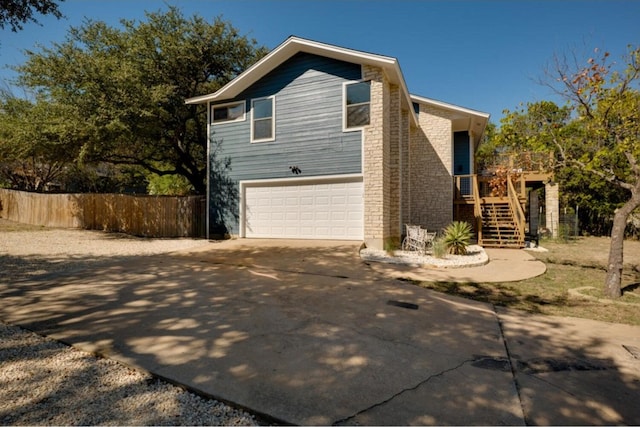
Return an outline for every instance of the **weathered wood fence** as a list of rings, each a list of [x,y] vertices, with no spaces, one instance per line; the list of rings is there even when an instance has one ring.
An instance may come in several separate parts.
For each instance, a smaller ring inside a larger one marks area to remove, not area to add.
[[[138,236],[155,237],[206,237],[206,201],[204,196],[146,196],[119,194],[46,194],[0,189],[0,217],[17,222],[51,227],[74,228],[120,232]]]

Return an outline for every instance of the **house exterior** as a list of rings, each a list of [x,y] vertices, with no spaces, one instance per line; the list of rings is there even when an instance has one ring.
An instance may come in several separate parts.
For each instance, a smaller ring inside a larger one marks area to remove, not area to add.
[[[454,174],[474,174],[474,151],[482,136],[489,118],[488,114],[409,94],[397,59],[294,37],[290,37],[266,56],[215,93],[188,99],[187,104],[207,104],[210,140],[210,155],[230,159],[228,178],[236,187],[238,197],[227,206],[220,207],[211,185],[208,196],[210,217],[221,209],[231,210],[225,221],[229,233],[240,238],[285,238],[362,240],[369,247],[382,249],[387,242],[398,241],[404,232],[404,224],[418,224],[432,230],[441,229],[453,220]]]

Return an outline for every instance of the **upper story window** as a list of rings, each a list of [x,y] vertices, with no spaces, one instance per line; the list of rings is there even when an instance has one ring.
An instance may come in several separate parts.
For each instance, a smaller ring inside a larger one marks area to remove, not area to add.
[[[345,95],[345,120],[344,118],[345,129],[358,128],[370,124],[370,82],[359,82],[346,84],[344,89]]]
[[[246,102],[242,101],[238,102],[216,105],[212,105],[212,123],[216,124],[220,123],[238,121],[245,121],[245,103]]]
[[[275,122],[274,117],[275,105],[273,97],[252,100],[251,142],[273,141],[275,138]]]

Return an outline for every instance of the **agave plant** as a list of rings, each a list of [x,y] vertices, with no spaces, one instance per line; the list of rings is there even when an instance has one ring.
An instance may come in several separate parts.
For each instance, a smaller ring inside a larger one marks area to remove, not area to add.
[[[465,221],[453,221],[444,231],[443,243],[447,246],[449,254],[459,255],[463,255],[467,253],[467,247],[472,236],[472,229],[470,224]]]

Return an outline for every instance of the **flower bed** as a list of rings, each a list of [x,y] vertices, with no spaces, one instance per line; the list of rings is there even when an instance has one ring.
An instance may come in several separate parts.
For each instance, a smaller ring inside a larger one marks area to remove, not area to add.
[[[421,255],[417,252],[396,250],[391,254],[385,251],[365,248],[360,251],[360,256],[364,261],[379,262],[408,265],[416,267],[429,268],[461,268],[481,266],[489,262],[488,256],[482,247],[477,245],[468,246],[466,255],[446,255],[442,258],[437,258],[428,253]]]

